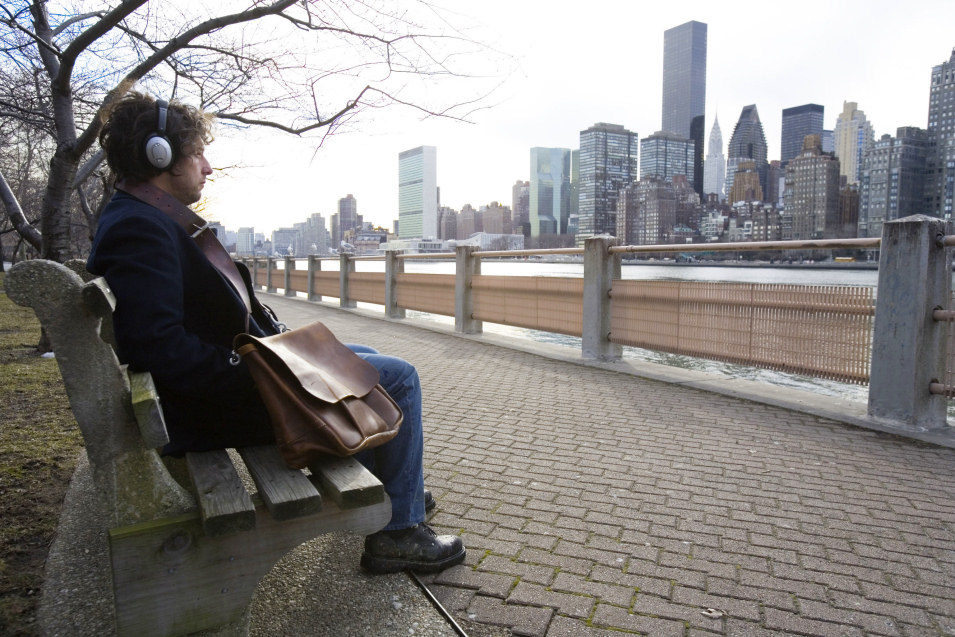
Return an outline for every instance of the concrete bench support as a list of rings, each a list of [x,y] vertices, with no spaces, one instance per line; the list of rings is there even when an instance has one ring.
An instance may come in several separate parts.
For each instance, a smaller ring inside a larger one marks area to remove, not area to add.
[[[876,307],[868,406],[868,416],[910,432],[925,432],[946,427],[946,398],[929,392],[930,382],[941,382],[945,372],[946,324],[933,320],[933,310],[948,307],[951,284],[951,272],[945,249],[938,245],[938,238],[950,232],[950,224],[937,218],[917,215],[884,223],[879,265],[878,300]]]

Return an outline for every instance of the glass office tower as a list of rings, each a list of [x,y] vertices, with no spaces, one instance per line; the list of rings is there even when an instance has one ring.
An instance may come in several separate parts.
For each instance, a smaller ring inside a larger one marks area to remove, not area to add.
[[[436,148],[431,146],[422,146],[399,153],[399,238],[404,239],[418,238],[423,239],[436,239],[438,232],[437,222],[438,202],[438,194],[436,180]]]
[[[703,160],[706,80],[707,24],[691,21],[664,31],[663,87],[662,92],[662,130],[692,139],[695,144],[694,169],[691,180],[696,191],[702,195],[703,185]]]

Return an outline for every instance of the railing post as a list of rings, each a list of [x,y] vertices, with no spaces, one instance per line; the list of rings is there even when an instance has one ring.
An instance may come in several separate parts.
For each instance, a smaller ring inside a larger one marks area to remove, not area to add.
[[[340,307],[347,308],[353,308],[357,307],[357,303],[349,298],[349,282],[348,277],[349,273],[354,272],[356,265],[354,260],[350,259],[348,254],[342,252],[340,255]]]
[[[942,382],[945,369],[945,324],[932,319],[933,309],[948,307],[951,276],[944,249],[937,244],[937,238],[944,235],[950,226],[945,221],[922,214],[884,223],[881,246],[868,404],[869,416],[901,429],[912,431],[926,431],[946,426],[946,398],[929,392],[930,382]]]
[[[275,267],[275,259],[272,257],[267,257],[267,272],[266,291],[269,293],[275,293],[276,289],[272,283],[272,274]]]
[[[621,276],[621,256],[609,253],[609,248],[618,243],[616,238],[609,236],[597,236],[585,239],[584,268],[582,358],[611,361],[620,359],[622,351],[621,346],[610,341],[611,307],[610,292],[613,280]]]
[[[258,261],[253,254],[251,261],[251,268],[252,282],[252,286],[255,291],[259,289],[257,282]]]
[[[482,321],[473,318],[473,295],[471,287],[472,277],[480,274],[481,267],[480,261],[471,254],[477,250],[477,246],[456,246],[456,253],[455,313],[455,331],[467,334],[477,334],[483,331]]]
[[[406,313],[404,309],[398,307],[398,296],[397,275],[404,272],[404,260],[397,258],[401,251],[393,250],[389,250],[385,252],[385,315],[389,318],[405,318]]]
[[[315,294],[314,277],[315,272],[321,271],[321,262],[318,256],[314,255],[308,255],[307,292],[307,297],[309,301],[321,301],[322,299],[321,295]]]
[[[291,273],[295,266],[293,257],[287,256],[285,258],[284,283],[284,296],[295,296],[296,292],[291,289]]]

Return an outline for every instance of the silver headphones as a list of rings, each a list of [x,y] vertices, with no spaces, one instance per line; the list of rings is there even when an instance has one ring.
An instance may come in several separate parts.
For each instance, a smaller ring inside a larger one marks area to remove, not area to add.
[[[157,129],[147,137],[145,144],[145,150],[147,161],[156,168],[163,170],[169,167],[173,161],[173,149],[172,144],[166,134],[166,129],[168,102],[164,100],[157,100]]]

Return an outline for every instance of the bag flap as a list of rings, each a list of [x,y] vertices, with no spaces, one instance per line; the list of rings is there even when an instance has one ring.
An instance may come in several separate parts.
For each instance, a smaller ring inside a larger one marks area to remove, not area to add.
[[[338,340],[327,327],[317,322],[304,327],[288,331],[277,335],[261,338],[246,334],[238,334],[233,341],[235,349],[251,344],[272,364],[284,366],[308,393],[326,402],[337,402],[349,396],[361,397],[369,393],[379,382],[379,374],[375,367],[362,359]]]

